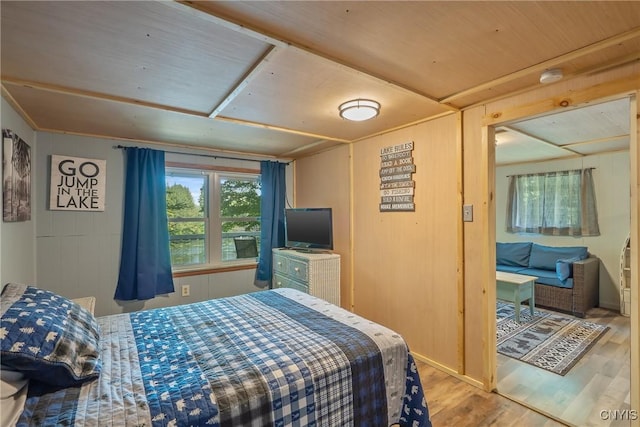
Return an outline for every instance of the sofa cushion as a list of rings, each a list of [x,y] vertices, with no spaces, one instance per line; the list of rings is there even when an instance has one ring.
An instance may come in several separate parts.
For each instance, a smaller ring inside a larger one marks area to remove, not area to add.
[[[496,264],[508,266],[512,266],[529,267],[529,259],[532,243],[530,242],[520,242],[506,243],[496,242]]]
[[[496,271],[500,271],[512,273],[517,273],[525,268],[526,267],[518,266],[514,266],[497,264],[496,267]]]
[[[569,278],[563,281],[559,280],[555,271],[555,270],[552,271],[544,269],[534,269],[531,268],[518,271],[518,274],[533,276],[539,277],[535,281],[536,284],[541,284],[563,288],[573,288],[573,279]]]
[[[559,259],[566,259],[576,257],[580,259],[586,259],[588,256],[588,251],[587,247],[577,246],[579,247],[554,247],[539,245],[534,243],[531,248],[531,253],[529,259],[529,268],[551,270],[555,275],[556,269],[556,261]]]

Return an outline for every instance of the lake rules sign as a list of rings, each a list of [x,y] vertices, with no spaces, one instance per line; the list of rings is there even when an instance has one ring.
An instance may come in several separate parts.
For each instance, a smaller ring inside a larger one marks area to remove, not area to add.
[[[417,168],[413,162],[412,152],[415,144],[411,141],[404,143],[382,148],[380,154],[381,159],[380,170],[380,191],[381,201],[379,206],[380,212],[395,211],[415,211],[414,196],[415,183],[412,177]]]
[[[92,159],[52,155],[51,162],[50,210],[98,211],[105,211],[105,200],[106,160]]]

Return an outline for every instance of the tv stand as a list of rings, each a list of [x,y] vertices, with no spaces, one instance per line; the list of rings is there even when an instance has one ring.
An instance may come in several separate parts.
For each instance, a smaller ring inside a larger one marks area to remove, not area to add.
[[[316,296],[336,305],[340,305],[340,255],[331,253],[322,253],[317,250],[303,248],[273,249],[273,288],[292,288]],[[299,249],[304,249],[304,252]]]

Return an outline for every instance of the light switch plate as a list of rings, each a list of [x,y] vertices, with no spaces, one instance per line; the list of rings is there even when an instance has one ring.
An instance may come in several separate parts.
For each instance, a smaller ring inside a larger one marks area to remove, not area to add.
[[[472,222],[473,220],[473,205],[467,204],[469,205],[463,205],[463,221],[466,222]]]

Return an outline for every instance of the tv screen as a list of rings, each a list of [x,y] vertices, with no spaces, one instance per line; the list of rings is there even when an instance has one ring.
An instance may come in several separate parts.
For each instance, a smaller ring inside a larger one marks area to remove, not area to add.
[[[292,209],[285,209],[285,229],[286,247],[297,249],[333,250],[332,225],[332,212],[331,208],[294,208]]]

